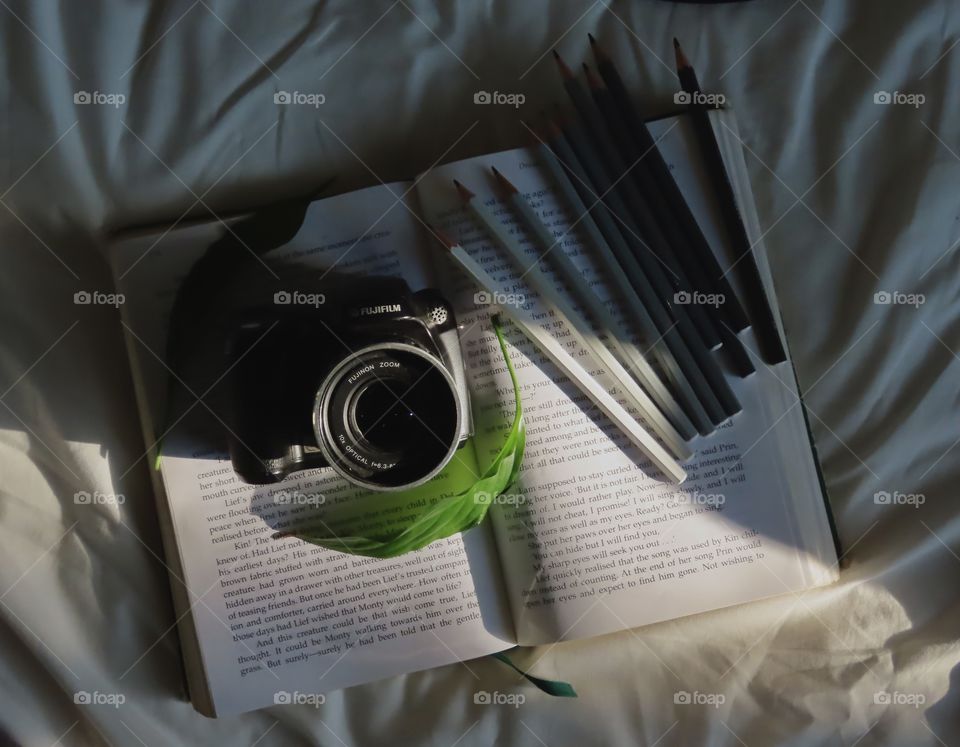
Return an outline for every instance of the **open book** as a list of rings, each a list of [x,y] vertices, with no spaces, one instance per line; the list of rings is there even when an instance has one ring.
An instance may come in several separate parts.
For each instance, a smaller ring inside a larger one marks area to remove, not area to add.
[[[589,637],[829,583],[837,578],[837,551],[792,365],[764,366],[747,379],[728,377],[744,409],[710,436],[695,439],[688,480],[679,488],[663,481],[639,452],[513,327],[507,325],[508,346],[520,380],[528,432],[526,455],[520,478],[480,527],[395,559],[375,560],[322,549],[293,538],[273,539],[274,532],[298,526],[357,493],[329,469],[298,472],[276,486],[249,486],[236,477],[226,453],[201,442],[170,449],[165,439],[155,484],[191,700],[199,711],[212,716],[313,699],[327,691],[527,645]],[[537,296],[460,205],[451,180],[457,177],[486,201],[496,198],[488,167],[495,166],[532,199],[559,237],[577,220],[529,149],[518,149],[443,165],[411,182],[378,186],[312,203],[294,240],[272,253],[324,271],[401,275],[413,289],[437,287],[452,301],[460,323],[476,433],[429,488],[439,493],[475,479],[501,445],[513,410],[512,388],[488,318],[494,310],[428,232],[427,223],[454,237],[498,279],[507,279],[536,314]],[[125,294],[124,322],[149,457],[153,461],[166,425],[162,420],[169,373],[162,361],[170,309],[180,279],[225,228],[212,222],[122,238],[112,244],[111,261],[119,291]],[[724,235],[689,123],[681,116],[653,122],[650,127],[713,248],[724,249]],[[777,309],[733,116],[716,112],[715,125],[773,306]],[[608,286],[574,224],[561,245],[600,291]],[[629,331],[616,297],[607,301]],[[500,216],[522,231],[506,205]]]

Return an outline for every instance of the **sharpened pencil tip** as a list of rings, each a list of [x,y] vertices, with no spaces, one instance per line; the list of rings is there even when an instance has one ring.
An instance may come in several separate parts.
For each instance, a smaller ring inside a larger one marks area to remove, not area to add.
[[[458,245],[457,243],[446,234],[428,222],[426,226],[429,231],[442,245],[449,250]]]
[[[575,77],[568,66],[560,56],[556,49],[552,49],[552,53],[562,76],[566,79],[571,79]]]
[[[465,202],[469,202],[475,195],[474,193],[467,188],[460,182],[454,178],[453,182],[460,196]]]
[[[676,65],[678,70],[681,70],[692,67],[682,48],[678,40],[675,37],[673,40],[675,52]]]
[[[513,194],[518,193],[518,189],[500,172],[495,167],[491,166],[491,169],[498,182],[508,193]]]
[[[598,65],[601,65],[609,61],[609,57],[602,48],[599,43],[593,35],[588,33],[588,36],[593,54]]]

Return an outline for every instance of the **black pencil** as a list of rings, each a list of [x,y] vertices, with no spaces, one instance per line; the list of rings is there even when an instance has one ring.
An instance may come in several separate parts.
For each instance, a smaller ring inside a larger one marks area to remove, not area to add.
[[[683,341],[683,347],[694,360],[694,371],[684,362],[680,362],[689,377],[700,376],[709,386],[697,393],[713,423],[718,424],[742,409],[718,364],[713,358],[682,307],[673,303],[672,288],[659,262],[637,241],[630,214],[618,191],[612,187],[616,176],[611,176],[596,150],[594,141],[574,124],[570,123],[560,128],[565,141],[571,148],[586,173],[588,182],[597,195],[603,195],[603,203],[614,216],[618,216],[634,230],[625,229],[622,222],[617,221],[616,227],[630,249],[633,262],[621,260],[621,265],[631,270],[631,275],[639,275],[648,281],[663,312],[658,318],[657,324],[662,334],[666,334],[668,329]],[[683,352],[671,347],[678,360],[683,356]]]
[[[676,316],[688,315],[694,324],[696,331],[708,349],[720,345],[720,338],[705,309],[696,305],[678,307],[672,301],[677,294],[692,294],[694,289],[680,266],[672,247],[664,235],[652,211],[638,190],[627,172],[638,165],[625,162],[613,144],[605,122],[581,84],[554,49],[554,56],[563,79],[564,87],[585,126],[585,131],[591,138],[608,173],[613,176],[613,188],[631,209],[618,217],[631,223],[631,228],[643,238],[647,248],[652,251],[668,271],[666,277],[673,289],[672,293],[666,293],[665,300]]]
[[[735,331],[741,331],[749,326],[749,320],[717,259],[702,232],[646,124],[639,115],[616,68],[592,35],[588,35],[600,75],[617,105],[636,144],[638,152],[644,155],[644,162],[670,206],[671,213],[684,231],[713,288],[713,292],[723,296],[725,301],[721,308],[722,315]]]
[[[756,372],[755,368],[745,347],[735,333],[721,320],[719,330],[723,345],[722,351],[734,371],[739,377],[744,378]]]
[[[674,40],[678,77],[683,90],[690,95],[689,109],[709,173],[720,200],[721,212],[735,255],[739,260],[736,265],[744,292],[744,297],[763,358],[768,363],[773,364],[786,361],[786,354],[775,319],[766,294],[751,243],[738,207],[734,191],[708,114],[709,108],[697,100],[702,93],[694,69],[683,52],[678,41]]]

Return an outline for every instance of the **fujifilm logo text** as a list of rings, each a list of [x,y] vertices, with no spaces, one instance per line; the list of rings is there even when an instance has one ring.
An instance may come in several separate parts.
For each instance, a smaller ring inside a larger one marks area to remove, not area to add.
[[[385,305],[361,307],[355,311],[357,316],[369,316],[382,314],[399,312],[402,310],[400,304],[385,304]]]

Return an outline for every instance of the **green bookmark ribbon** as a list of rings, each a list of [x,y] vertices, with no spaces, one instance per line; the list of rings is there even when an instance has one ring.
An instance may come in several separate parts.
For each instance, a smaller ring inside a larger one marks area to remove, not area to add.
[[[436,541],[473,528],[482,522],[494,500],[516,480],[521,465],[525,442],[525,431],[519,385],[514,368],[508,353],[499,317],[493,316],[492,324],[511,378],[515,400],[514,419],[505,442],[496,457],[479,479],[466,489],[441,499],[413,516],[405,527],[384,537],[338,536],[333,533],[325,534],[310,530],[291,532],[280,536],[293,536],[309,543],[349,554],[378,558],[391,558],[422,548]]]
[[[519,668],[507,655],[505,652],[499,652],[490,655],[494,658],[504,663],[546,694],[556,697],[579,697],[571,684],[564,681],[556,680],[549,680],[532,675]]]

